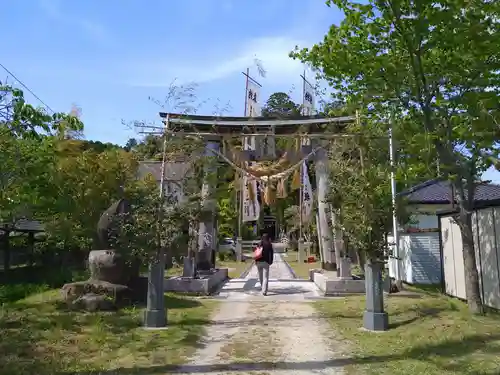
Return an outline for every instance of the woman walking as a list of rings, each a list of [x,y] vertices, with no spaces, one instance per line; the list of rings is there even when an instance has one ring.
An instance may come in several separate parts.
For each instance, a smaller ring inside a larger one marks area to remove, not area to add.
[[[259,258],[255,259],[258,272],[259,280],[261,285],[261,289],[263,296],[267,295],[269,278],[269,269],[273,262],[274,252],[272,244],[268,234],[263,234],[259,246],[262,250]]]

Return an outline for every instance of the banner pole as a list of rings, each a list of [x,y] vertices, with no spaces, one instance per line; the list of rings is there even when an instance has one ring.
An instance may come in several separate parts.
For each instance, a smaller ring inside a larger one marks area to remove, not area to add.
[[[239,184],[240,185],[239,194],[237,193],[237,197],[239,195],[239,203],[237,199],[238,213],[238,239],[241,240],[242,238],[242,221],[243,209],[244,187],[244,176],[242,172],[241,174]],[[244,112],[244,116],[247,117],[248,92],[249,76],[249,68],[247,68],[245,76],[245,89]],[[243,147],[245,142],[245,136],[242,139]]]

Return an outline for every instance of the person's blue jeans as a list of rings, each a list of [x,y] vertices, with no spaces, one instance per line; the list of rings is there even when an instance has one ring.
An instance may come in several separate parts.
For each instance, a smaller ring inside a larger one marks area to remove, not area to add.
[[[266,295],[268,290],[269,276],[269,269],[270,265],[266,262],[260,261],[262,262],[256,262],[256,263],[258,271],[259,281],[261,285],[261,290],[264,295]]]

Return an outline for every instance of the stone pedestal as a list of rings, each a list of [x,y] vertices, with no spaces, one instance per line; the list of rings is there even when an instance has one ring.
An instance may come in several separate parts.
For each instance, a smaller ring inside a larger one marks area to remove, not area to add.
[[[310,256],[313,243],[311,242],[304,242],[304,252],[306,256]]]
[[[194,258],[190,257],[184,257],[183,262],[183,272],[182,276],[185,277],[194,277],[196,274],[196,263]]]
[[[69,308],[74,309],[80,309],[91,311],[113,310],[137,303],[143,302],[146,293],[147,285],[139,275],[139,262],[135,259],[128,259],[118,252],[112,249],[107,250],[94,250],[89,253],[88,263],[90,274],[89,280],[64,284],[62,288],[62,295]]]
[[[90,274],[90,279],[104,281],[114,284],[127,285],[129,280],[139,275],[139,261],[127,259],[119,252],[113,249],[108,249],[106,250],[91,250],[88,257],[88,262]]]
[[[165,329],[167,325],[167,310],[165,309],[162,310],[158,309],[151,310],[144,310],[144,328],[149,329]]]
[[[165,292],[187,293],[197,295],[209,295],[218,289],[223,282],[228,278],[228,268],[223,268],[207,274],[206,271],[201,271],[199,277],[195,278],[183,277],[172,277],[164,280],[164,288]]]
[[[351,260],[348,258],[341,258],[340,261],[340,279],[345,280],[351,280],[352,278],[351,265]]]
[[[365,269],[366,306],[363,318],[363,325],[365,329],[372,331],[384,331],[388,329],[388,314],[384,311],[383,294],[383,283],[382,278],[383,262],[371,262],[366,264]]]
[[[337,270],[337,266],[336,263],[328,262],[322,262],[321,265],[322,269],[326,271],[335,271]]]
[[[301,239],[298,241],[298,245],[297,262],[299,263],[303,262],[304,256],[305,243],[304,243],[303,239]]]
[[[236,258],[237,262],[241,262],[242,260],[242,238],[238,236],[235,248]]]

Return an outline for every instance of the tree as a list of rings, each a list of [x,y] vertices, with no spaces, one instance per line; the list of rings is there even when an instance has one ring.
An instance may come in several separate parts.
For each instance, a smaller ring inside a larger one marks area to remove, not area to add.
[[[60,139],[65,139],[80,140],[84,138],[83,132],[83,128],[79,128],[75,129],[72,123],[66,119],[59,122],[59,125],[55,135]],[[82,114],[81,108],[73,104],[71,110],[69,114],[72,118],[80,120],[81,116],[81,112]]]
[[[43,133],[59,132],[62,128],[73,131],[79,131],[83,130],[83,125],[81,121],[72,114],[56,113],[50,115],[40,108],[36,108],[31,105],[26,103],[22,90],[16,89],[8,85],[2,85],[0,81],[0,123],[4,124],[14,135],[22,137],[32,136],[36,137]]]
[[[277,92],[270,95],[270,96],[262,110],[262,115],[265,117],[269,117],[277,119],[285,119],[300,116],[301,112],[301,106],[297,104],[290,98],[289,94],[282,92]],[[285,216],[285,210],[286,208],[294,205],[299,199],[299,191],[292,192],[288,189],[287,189],[290,193],[286,198],[280,199],[270,208],[272,213],[277,219],[281,226],[284,226],[288,220]],[[276,147],[279,152],[296,149],[296,145],[297,139],[291,138],[275,138]]]
[[[267,117],[284,118],[298,116],[300,115],[300,106],[293,102],[289,95],[283,92],[276,92],[271,95],[262,109],[262,116]]]
[[[337,92],[337,97],[344,97],[348,103],[363,107],[365,116],[385,124],[392,120],[395,127],[403,137],[404,144],[420,150],[432,149],[439,158],[441,174],[452,181],[459,209],[456,220],[461,230],[463,242],[467,301],[471,312],[482,313],[482,308],[473,242],[471,218],[473,207],[475,185],[478,175],[498,159],[498,149],[495,142],[498,138],[500,59],[500,22],[500,3],[483,0],[464,1],[460,0],[445,0],[439,3],[418,1],[382,0],[371,0],[365,5],[346,0],[327,0],[327,6],[335,5],[346,14],[340,26],[332,25],[324,40],[311,48],[293,52],[292,56],[310,64],[322,72],[323,76]]]
[[[361,269],[365,259],[374,262],[384,259],[386,251],[386,235],[392,228],[392,207],[390,177],[390,163],[387,148],[387,139],[384,135],[384,130],[375,124],[367,123],[362,125],[351,126],[348,131],[359,133],[359,136],[348,140],[340,139],[335,140],[329,149],[330,181],[331,192],[329,196],[329,200],[332,207],[337,213],[337,220],[335,224],[337,228],[342,230],[345,240],[356,252]],[[404,217],[398,209],[400,223],[404,222]]]
[[[232,192],[232,196],[227,196],[227,189],[226,192],[225,197],[221,197],[217,200],[218,224],[218,232],[219,238],[229,237],[232,238],[237,231],[237,227],[238,213],[239,208],[236,206],[234,196],[234,188],[231,186],[229,191]]]
[[[139,259],[145,263],[150,262],[159,262],[158,253],[161,246],[172,254],[176,247],[184,247],[189,238],[185,237],[184,228],[191,215],[193,201],[177,202],[174,195],[168,194],[161,198],[159,196],[157,182],[148,176],[142,180],[136,181],[128,186],[125,194],[131,204],[131,221],[128,217],[117,215],[115,226],[116,230],[111,232],[111,242],[112,246],[130,258]],[[195,198],[194,203],[200,200]]]
[[[139,142],[135,138],[131,138],[129,139],[128,139],[124,148],[126,149],[124,150],[130,151],[137,146]]]
[[[335,99],[330,101],[323,104],[320,114],[327,117],[330,116],[344,116],[351,115],[355,112],[355,108],[349,108],[345,100],[341,99]]]

